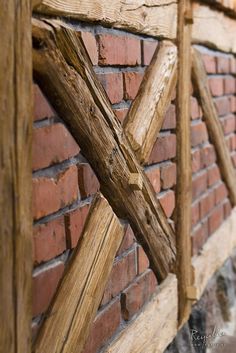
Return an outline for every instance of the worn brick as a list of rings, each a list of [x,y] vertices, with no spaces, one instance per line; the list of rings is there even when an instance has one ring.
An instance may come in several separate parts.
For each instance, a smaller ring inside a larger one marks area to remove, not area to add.
[[[104,88],[106,92],[111,103],[113,104],[121,102],[123,98],[123,78],[122,73],[100,73],[102,74],[97,74],[97,76]]]
[[[173,187],[176,183],[176,164],[174,163],[170,163],[172,164],[163,165],[165,166],[161,167],[161,185],[162,189],[167,189]]]
[[[220,73],[229,73],[230,69],[230,62],[228,57],[223,56],[219,56],[215,59],[217,59],[217,72]]]
[[[202,117],[202,111],[200,105],[198,103],[197,99],[195,97],[191,97],[191,119],[194,120]]]
[[[33,276],[33,317],[34,317],[46,311],[51,300],[56,291],[57,286],[62,276],[64,269],[64,264],[61,262],[59,262],[50,267],[45,270],[34,275]]]
[[[194,176],[192,182],[192,194],[193,200],[194,200],[205,192],[207,188],[207,173],[208,172],[204,171],[200,173],[199,174]]]
[[[209,217],[208,223],[209,225],[209,235],[216,231],[222,223],[224,219],[224,212],[223,205],[221,205],[219,206],[213,210]]]
[[[121,244],[117,252],[117,256],[122,254],[122,253],[130,248],[134,243],[135,239],[133,231],[130,225],[127,225],[127,227]]]
[[[63,124],[59,123],[39,128],[33,130],[33,144],[32,149],[33,159],[32,164],[34,170],[45,168],[51,165],[55,164],[72,157],[78,154],[80,150],[79,146],[77,144],[69,132]]]
[[[217,183],[221,178],[219,169],[217,165],[212,166],[208,171],[207,174],[208,186],[210,187]]]
[[[228,115],[224,117],[221,121],[223,126],[224,134],[226,135],[231,133],[235,131],[235,118],[234,114],[228,114]]]
[[[52,178],[45,177],[41,177],[33,178],[33,215],[34,219],[38,219],[45,216],[55,212],[64,207],[73,203],[78,197],[78,183],[77,166],[72,166],[67,169],[59,174],[56,179]]]
[[[204,195],[202,199],[201,198],[199,205],[200,203],[200,215],[201,219],[205,218],[210,212],[214,207],[215,205],[215,195],[214,191],[210,191],[205,195]]]
[[[92,33],[88,32],[81,32],[81,36],[87,51],[91,60],[93,65],[97,65],[98,63],[98,50],[96,41],[95,37]]]
[[[79,187],[81,198],[85,198],[95,193],[99,190],[100,185],[98,180],[90,165],[87,163],[83,163],[78,165],[78,175]]]
[[[193,150],[191,155],[192,161],[192,172],[194,173],[198,172],[201,168],[201,154],[200,149],[195,149],[194,152]]]
[[[191,221],[192,227],[196,225],[199,222],[200,218],[200,211],[199,202],[194,202],[191,207],[191,217],[192,223]]]
[[[217,113],[221,116],[230,113],[231,106],[230,105],[230,101],[228,97],[219,97],[214,100],[214,102],[216,107]]]
[[[126,36],[118,36],[107,34],[101,34],[97,36],[98,40],[99,48],[99,65],[107,65],[126,66],[124,65],[132,66],[141,65],[141,45],[140,40]]]
[[[197,225],[197,227],[193,230],[191,239],[192,243],[192,255],[197,255],[202,248],[204,244],[207,240],[208,236],[208,224],[207,220]]]
[[[138,246],[137,249],[137,266],[138,274],[140,274],[144,272],[149,266],[149,260],[145,252],[141,246]]]
[[[158,44],[157,41],[153,41],[143,40],[142,43],[142,51],[143,55],[142,62],[143,65],[149,65],[152,59],[154,53],[156,49]]]
[[[150,270],[148,270],[139,277],[121,294],[121,307],[122,313],[124,320],[130,320],[142,307],[149,299],[154,292],[156,288],[157,282],[154,273]]]
[[[68,248],[74,248],[77,244],[80,237],[82,233],[85,222],[89,211],[90,205],[91,204],[84,204],[84,205],[77,209],[73,211],[66,214],[65,215],[66,232],[67,236],[67,244]]]
[[[192,147],[194,147],[207,141],[208,141],[208,135],[205,123],[203,122],[197,122],[197,123],[192,125],[191,128],[191,143]]]
[[[127,114],[129,109],[127,108],[121,108],[117,109],[114,109],[114,111],[117,117],[122,124],[123,124],[125,118]]]
[[[224,93],[227,94],[235,94],[236,90],[236,81],[234,77],[230,76],[229,77],[225,77],[224,80]]]
[[[175,194],[173,190],[168,190],[168,191],[160,195],[158,198],[165,213],[168,218],[172,216],[175,206]]]
[[[207,144],[207,145],[203,147],[200,151],[201,155],[201,167],[207,167],[215,163],[216,161],[216,155],[215,150],[213,145]]]
[[[220,96],[224,94],[224,81],[223,77],[219,76],[214,76],[209,78],[208,77],[208,82],[210,89],[212,95],[215,96]]]
[[[157,166],[153,166],[146,169],[145,172],[151,183],[156,193],[160,192],[161,187],[160,182],[160,168]]]
[[[215,198],[216,204],[219,204],[220,203],[227,197],[228,193],[227,189],[224,183],[219,184],[214,190],[215,192]]]
[[[158,138],[155,143],[149,159],[149,164],[157,163],[163,161],[170,159],[175,157],[176,153],[176,135],[174,134],[171,134],[163,136],[158,137]]]
[[[228,96],[228,97],[230,104],[230,111],[231,113],[235,113],[236,111],[236,96]]]
[[[207,73],[212,74],[216,73],[216,57],[215,57],[212,55],[211,55],[206,54],[202,55],[204,63],[205,68]]]
[[[231,57],[230,60],[230,73],[232,74],[236,74],[236,61],[235,57]]]
[[[43,224],[35,225],[33,229],[34,263],[37,264],[50,260],[62,253],[66,250],[66,238],[65,229],[64,218],[63,216],[56,219]]]
[[[163,130],[175,129],[176,127],[176,114],[175,105],[171,103],[165,114],[162,129]]]
[[[35,84],[33,85],[34,93],[34,120],[41,120],[46,118],[50,118],[56,115],[46,98],[37,84]]]
[[[136,96],[137,94],[142,81],[143,77],[144,74],[141,72],[125,72],[123,73],[124,85],[124,99],[129,100],[133,100]]]

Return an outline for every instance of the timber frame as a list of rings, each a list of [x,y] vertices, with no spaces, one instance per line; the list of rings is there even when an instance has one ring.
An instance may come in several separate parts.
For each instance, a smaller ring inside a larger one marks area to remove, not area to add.
[[[208,86],[201,55],[195,49],[191,52],[191,43],[205,44],[227,52],[236,53],[236,39],[233,31],[236,27],[236,21],[223,13],[210,8],[205,4],[183,0],[178,1],[156,0],[153,7],[145,0],[141,6],[130,5],[118,0],[109,8],[106,0],[81,1],[78,7],[77,1],[37,0],[31,2],[37,15],[72,17],[84,21],[98,21],[102,24],[164,39],[156,51],[122,129],[113,112],[105,92],[97,79],[79,33],[74,31],[63,22],[53,19],[41,20],[33,18],[33,71],[55,109],[64,119],[73,136],[78,142],[100,181],[102,194],[96,196],[85,224],[81,242],[77,245],[66,272],[60,284],[32,350],[30,341],[31,261],[31,191],[29,187],[31,180],[31,108],[28,103],[32,95],[30,25],[31,14],[30,1],[20,1],[17,9],[15,0],[4,1],[4,10],[0,16],[9,29],[9,38],[3,35],[5,52],[1,62],[1,77],[5,76],[6,63],[10,63],[7,73],[10,85],[0,83],[2,117],[1,160],[4,181],[0,183],[2,199],[0,205],[1,217],[4,221],[1,226],[0,262],[4,258],[1,275],[1,283],[4,290],[0,292],[0,298],[4,305],[0,312],[0,321],[8,323],[0,335],[0,346],[7,353],[79,353],[83,351],[83,347],[100,302],[112,265],[115,255],[124,234],[123,218],[128,220],[149,258],[151,267],[161,284],[143,312],[106,349],[105,353],[142,353],[143,347],[150,352],[162,352],[175,336],[179,328],[188,320],[193,302],[199,299],[209,279],[230,255],[235,247],[236,217],[235,208],[229,218],[204,245],[201,255],[191,260],[190,228],[191,208],[190,120],[190,94],[191,74],[204,114],[210,137],[215,146],[221,172],[228,189],[232,205],[236,206],[235,172]],[[166,218],[149,181],[143,171],[142,165],[148,158],[159,132],[176,82],[177,86],[177,143],[177,203],[184,205],[176,210],[176,230],[174,231]],[[225,234],[225,249],[219,241],[221,232]],[[99,236],[94,241],[92,233],[95,226]],[[60,335],[56,335],[60,326],[63,319],[63,330]],[[143,331],[143,321],[153,323],[152,327],[147,325]],[[7,222],[6,208],[12,219]],[[156,334],[164,327],[161,337]],[[4,105],[10,96],[9,107]],[[150,108],[145,116],[145,106]],[[217,30],[213,24],[219,21]],[[134,334],[138,340],[131,340]],[[93,143],[94,149],[88,148]]]

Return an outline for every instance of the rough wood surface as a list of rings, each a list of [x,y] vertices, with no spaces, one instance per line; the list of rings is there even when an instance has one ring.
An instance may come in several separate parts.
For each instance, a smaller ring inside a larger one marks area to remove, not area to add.
[[[193,79],[200,101],[208,131],[211,141],[214,145],[216,151],[221,172],[223,178],[229,190],[229,196],[231,201],[233,205],[236,205],[236,186],[235,179],[236,175],[234,167],[231,159],[230,152],[226,143],[222,127],[219,120],[210,91],[208,84],[208,80],[207,75],[205,71],[204,64],[200,52],[195,49],[193,51]]]
[[[175,88],[176,82],[177,52],[176,46],[168,41],[163,41],[158,47],[154,55],[151,63],[146,71],[138,93],[134,101],[124,122],[124,128],[126,135],[130,142],[135,152],[137,157],[142,164],[147,162],[158,134],[162,126],[165,114],[171,100],[171,97]]]
[[[103,353],[162,353],[170,342],[171,342],[177,333],[177,305],[178,307],[177,298],[177,281],[175,275],[170,274],[164,282],[158,287],[157,292],[136,319],[126,327],[112,343],[108,347]]]
[[[33,60],[35,75],[56,110],[67,124],[74,137],[79,144],[85,156],[91,164],[101,184],[101,190],[110,203],[117,215],[128,219],[138,238],[146,251],[153,269],[159,279],[164,279],[168,273],[174,270],[175,264],[175,237],[172,229],[167,220],[148,179],[142,170],[129,144],[121,127],[112,110],[105,92],[94,74],[91,63],[81,40],[77,34],[68,28],[62,27],[55,22],[50,22],[50,26],[35,20],[33,28],[33,36],[35,48],[33,52]],[[134,190],[130,188],[129,181],[131,173],[140,174],[143,182],[142,190]]]
[[[0,67],[0,191],[0,301],[0,320],[1,324],[0,337],[0,351],[10,353],[29,353],[31,349],[31,277],[32,265],[31,252],[32,223],[31,208],[31,120],[32,112],[31,108],[32,94],[31,31],[31,5],[29,1],[4,0],[1,4],[0,18],[1,24],[0,30],[1,44]]]
[[[176,230],[177,255],[177,267],[178,287],[179,309],[179,326],[190,316],[192,302],[188,300],[187,293],[187,289],[193,282],[191,267],[191,240],[190,236],[191,230],[191,207],[192,197],[191,193],[192,183],[191,153],[190,132],[190,107],[191,85],[191,29],[192,25],[191,20],[191,0],[180,0],[178,3],[178,32],[177,36],[178,56],[178,72],[176,105],[177,121],[176,135],[177,139],[177,176],[176,199]]]
[[[175,38],[176,22],[176,1],[168,0],[137,0],[131,1],[113,0],[111,4],[108,0],[79,0],[72,0],[68,1],[64,0],[43,0],[40,5],[34,7],[34,11],[43,14],[61,16],[66,16],[84,21],[95,21],[108,26],[119,28],[123,28],[130,31],[168,38]]]
[[[92,205],[80,240],[75,250],[58,289],[55,297],[50,307],[34,348],[32,352],[39,353],[79,353],[83,351],[83,347],[103,295],[116,253],[121,243],[124,234],[124,230],[109,204],[99,193]]]
[[[236,246],[236,208],[234,208],[230,216],[220,227],[207,241],[204,245],[200,255],[193,259],[193,263],[195,275],[195,285],[197,289],[197,296],[199,300],[208,282],[213,275],[224,263],[231,255]]]

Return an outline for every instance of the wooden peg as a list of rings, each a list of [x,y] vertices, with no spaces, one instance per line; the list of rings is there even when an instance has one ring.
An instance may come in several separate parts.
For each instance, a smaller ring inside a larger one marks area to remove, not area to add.
[[[136,173],[131,173],[129,179],[129,184],[133,191],[134,190],[142,190],[143,184],[142,178],[140,174]]]

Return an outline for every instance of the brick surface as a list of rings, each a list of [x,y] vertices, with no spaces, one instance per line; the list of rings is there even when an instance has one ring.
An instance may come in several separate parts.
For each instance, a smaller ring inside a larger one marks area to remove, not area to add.
[[[192,151],[191,157],[192,161],[192,172],[195,173],[201,169],[201,153],[200,149],[195,149],[197,150]]]
[[[149,260],[145,252],[141,246],[138,246],[137,249],[137,266],[138,274],[140,274],[144,272],[149,266]]]
[[[236,96],[228,96],[228,97],[230,104],[230,112],[235,113],[236,111]]]
[[[224,202],[223,206],[224,208],[224,218],[226,219],[230,216],[232,209],[232,207],[230,201],[228,199]]]
[[[49,178],[45,177],[33,178],[33,215],[34,219],[38,219],[45,216],[55,212],[64,207],[68,205],[73,203],[78,197],[78,185],[77,166],[71,166],[63,172],[57,175],[57,179]]]
[[[216,155],[215,150],[213,146],[209,144],[200,149],[201,157],[201,166],[202,168],[207,167],[215,163],[216,159]]]
[[[33,130],[33,144],[32,148],[33,160],[33,170],[41,169],[60,162],[76,155],[79,153],[80,149],[79,147],[69,132],[63,124],[58,123],[52,125],[39,128]]]
[[[214,100],[214,102],[216,107],[217,113],[221,116],[230,113],[230,107],[231,109],[230,102],[230,101],[228,97],[220,97]]]
[[[77,244],[80,237],[89,211],[90,205],[91,204],[86,204],[73,211],[66,214],[65,217],[66,230],[67,238],[67,244],[68,248],[74,248]]]
[[[176,153],[176,135],[172,134],[168,134],[170,135],[162,136],[158,137],[157,141],[155,143],[149,159],[149,164],[157,163],[163,161],[170,159],[175,157]]]
[[[170,163],[172,164],[163,165],[165,166],[161,167],[161,185],[162,189],[167,189],[173,187],[176,183],[176,164],[174,163]]]
[[[200,218],[200,211],[199,202],[194,202],[194,204],[192,204],[191,209],[191,215],[192,223],[191,221],[192,227],[196,225],[199,222]]]
[[[96,41],[95,37],[92,33],[88,32],[81,32],[81,36],[87,51],[91,60],[93,65],[97,65],[98,63],[98,50]]]
[[[145,65],[149,65],[150,63],[154,53],[157,47],[158,43],[155,41],[151,41],[143,40],[142,43],[142,64]]]
[[[34,259],[34,263],[37,264],[50,260],[62,253],[66,250],[66,238],[65,229],[64,218],[63,216],[43,224],[38,225],[34,226],[33,231]]]
[[[208,172],[204,171],[199,174],[193,177],[192,184],[192,194],[193,200],[194,200],[206,191],[207,187],[207,173]]]
[[[37,84],[35,84],[33,85],[34,95],[34,120],[41,120],[46,118],[50,118],[56,115],[46,98]]]
[[[97,75],[106,92],[111,103],[113,104],[121,102],[123,98],[123,82],[122,73],[103,73]]]
[[[127,114],[129,109],[127,108],[123,108],[119,109],[114,109],[114,111],[117,117],[122,124],[123,124],[125,118]]]
[[[46,311],[50,302],[51,302],[52,298],[56,291],[57,286],[62,276],[64,269],[64,265],[62,262],[58,262],[58,263],[42,272],[38,273],[38,274],[33,276],[33,317],[34,317]]]
[[[235,131],[235,118],[234,114],[230,114],[226,116],[221,120],[223,126],[224,134],[226,135]]]
[[[220,207],[215,208],[211,214],[210,213],[209,220],[209,234],[211,234],[215,232],[219,227],[222,223],[224,219],[224,210],[222,205],[218,206]]]
[[[217,59],[217,72],[220,73],[229,73],[230,69],[230,62],[228,57],[220,56],[219,56],[215,59]]]
[[[157,282],[155,276],[151,270],[147,270],[147,271],[135,280],[121,295],[121,305],[122,313],[124,320],[130,320],[133,316],[135,314],[139,311],[144,304],[148,300],[155,290]]]
[[[211,55],[205,54],[201,57],[203,57],[204,65],[207,73],[213,74],[216,73],[216,57],[215,57]]]
[[[219,204],[220,203],[227,197],[228,193],[228,192],[224,183],[219,184],[217,187],[216,187],[214,191],[215,191],[215,200],[216,204]]]
[[[176,114],[175,105],[173,104],[171,104],[167,110],[165,114],[164,120],[163,124],[162,129],[163,130],[175,129],[176,127]]]
[[[117,256],[121,255],[124,251],[128,250],[134,243],[135,238],[131,227],[128,225],[125,232],[124,237],[120,246],[120,247],[117,252]]]
[[[118,36],[107,34],[101,34],[97,36],[98,40],[99,48],[99,65],[104,66],[102,65],[107,65],[126,66],[124,65],[132,66],[141,65],[141,45],[140,40],[126,36]]]
[[[123,73],[124,79],[124,99],[129,100],[131,100],[135,98],[138,92],[140,85],[142,81],[143,77],[144,74],[139,72],[125,72]]]
[[[202,117],[202,111],[200,105],[198,103],[197,99],[195,97],[191,97],[191,119],[194,120],[199,118]]]
[[[145,172],[151,183],[156,193],[160,192],[161,187],[160,182],[160,168],[157,166],[153,166],[153,167],[146,169]]]
[[[92,169],[88,163],[78,164],[78,175],[79,187],[81,198],[85,198],[95,193],[99,190],[100,185],[98,180],[95,174]]]
[[[211,93],[214,96],[220,96],[224,94],[224,81],[223,77],[219,77],[219,76],[217,77],[212,77],[208,78],[208,81]]]
[[[232,74],[236,74],[236,59],[233,57],[231,57],[230,60],[230,73]]]
[[[205,195],[203,197],[200,201],[200,215],[201,219],[202,219],[207,216],[214,207],[215,205],[215,194],[214,190],[209,192]]]
[[[235,94],[236,90],[236,83],[235,78],[231,76],[232,77],[225,77],[224,82],[224,93],[227,94]]]
[[[207,240],[208,236],[208,222],[206,221],[204,221],[197,226],[192,233],[191,242],[192,240],[192,255],[197,255],[202,248],[204,244]]]
[[[159,196],[158,198],[165,213],[168,218],[172,216],[175,206],[175,195],[174,191],[170,190],[168,190],[168,191]]]
[[[208,135],[205,123],[203,122],[198,122],[198,123],[191,126],[191,143],[192,147],[194,147],[207,141],[208,139]]]
[[[209,169],[207,173],[208,185],[210,187],[217,183],[221,178],[219,168],[217,165],[215,165]]]

